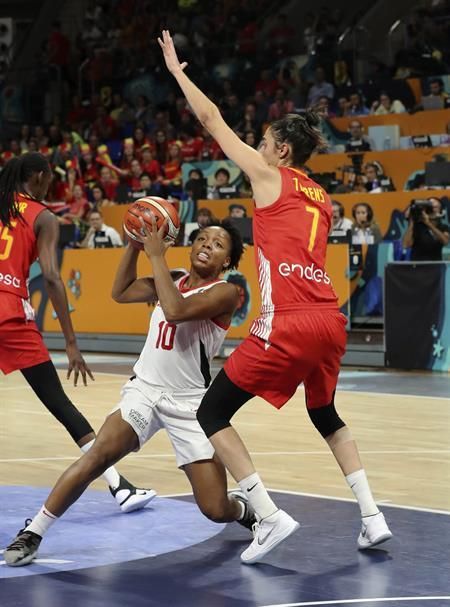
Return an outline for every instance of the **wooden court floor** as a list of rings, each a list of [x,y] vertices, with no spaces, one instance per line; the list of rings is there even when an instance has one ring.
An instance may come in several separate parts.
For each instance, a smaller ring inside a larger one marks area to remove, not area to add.
[[[336,401],[338,411],[351,429],[356,440],[377,501],[431,509],[450,510],[450,403],[447,398],[370,392],[338,391]],[[236,415],[235,424],[252,454],[255,464],[268,488],[347,498],[352,497],[334,460],[324,442],[312,426],[305,410],[303,392],[302,388],[280,412],[261,400],[255,399]],[[39,402],[18,372],[6,377],[0,375],[0,484],[51,487],[67,466],[80,455],[67,433]],[[119,470],[139,487],[152,487],[161,495],[191,491],[184,474],[176,468],[171,446],[164,432],[160,432],[139,453],[130,455],[118,465]],[[83,412],[96,430],[118,399],[121,386],[129,376],[113,373],[96,373],[96,381],[87,387],[74,387],[59,373],[69,396]],[[103,481],[95,481],[93,488],[104,488]]]

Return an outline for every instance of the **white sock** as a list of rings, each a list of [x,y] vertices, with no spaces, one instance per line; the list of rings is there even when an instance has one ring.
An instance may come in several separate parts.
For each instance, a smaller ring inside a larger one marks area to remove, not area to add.
[[[111,488],[115,489],[119,486],[120,482],[120,476],[114,466],[112,466],[103,472],[102,476],[106,481]],[[94,443],[95,439],[87,443],[80,448],[83,453],[87,453]]]
[[[30,524],[24,529],[27,531],[31,531],[37,534],[42,537],[53,524],[59,518],[49,512],[43,505],[38,514],[34,518]]]
[[[350,474],[345,477],[347,482],[355,497],[359,505],[362,517],[372,516],[379,513],[379,511],[373,498],[364,469],[361,469]]]
[[[267,518],[269,516],[275,513],[278,509],[277,507],[270,497],[261,480],[257,473],[253,473],[253,474],[239,481],[239,485],[259,519]]]

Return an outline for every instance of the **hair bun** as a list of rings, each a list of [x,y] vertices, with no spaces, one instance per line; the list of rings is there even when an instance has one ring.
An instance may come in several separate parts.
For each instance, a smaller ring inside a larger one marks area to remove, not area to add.
[[[310,127],[315,127],[319,126],[321,120],[320,116],[316,111],[312,110],[307,110],[304,116],[307,123]]]

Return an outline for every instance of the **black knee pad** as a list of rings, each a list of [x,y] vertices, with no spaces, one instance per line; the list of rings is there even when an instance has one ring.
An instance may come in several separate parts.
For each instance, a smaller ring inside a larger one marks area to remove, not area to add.
[[[208,389],[197,411],[197,419],[207,437],[210,437],[217,432],[231,425],[230,420],[240,407],[246,402],[254,396],[243,390],[237,386],[230,380],[222,369]]]
[[[346,425],[336,412],[334,401],[328,405],[321,407],[308,409],[308,413],[311,420],[315,427],[324,438],[332,434]]]

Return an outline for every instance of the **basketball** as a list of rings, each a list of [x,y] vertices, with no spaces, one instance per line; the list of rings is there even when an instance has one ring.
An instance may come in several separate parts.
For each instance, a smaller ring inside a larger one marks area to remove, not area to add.
[[[139,237],[134,231],[141,233],[142,227],[140,220],[141,217],[151,231],[152,227],[152,217],[156,217],[156,223],[158,230],[167,218],[167,223],[165,229],[165,236],[164,241],[174,243],[178,235],[180,224],[180,220],[174,205],[160,197],[153,196],[139,199],[129,207],[125,215],[123,226],[124,231],[130,243],[134,248],[143,249],[143,245]]]

